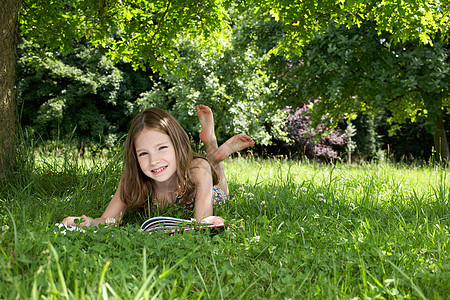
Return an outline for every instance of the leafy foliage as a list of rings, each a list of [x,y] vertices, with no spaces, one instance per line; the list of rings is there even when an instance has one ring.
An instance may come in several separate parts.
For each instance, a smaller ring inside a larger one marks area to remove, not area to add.
[[[286,69],[291,77],[295,76],[300,81],[306,83],[302,90],[305,95],[321,96],[321,101],[316,104],[315,108],[319,116],[327,112],[334,119],[338,119],[345,113],[350,114],[357,112],[378,112],[387,109],[392,112],[393,120],[402,122],[419,114],[434,110],[441,110],[441,106],[446,104],[450,80],[447,80],[449,75],[448,52],[446,44],[436,40],[433,47],[412,42],[408,44],[392,45],[388,42],[391,36],[388,32],[380,36],[375,30],[373,23],[367,22],[358,27],[354,26],[350,28],[330,26],[327,32],[317,37],[305,48],[302,58],[297,58],[291,69],[288,65]],[[435,94],[435,102],[427,102],[420,94]]]
[[[288,132],[288,137],[296,142],[287,144],[295,147],[296,150],[310,158],[316,158],[328,161],[330,160],[339,158],[338,150],[342,150],[342,146],[346,143],[346,135],[337,129],[332,129],[324,124],[320,124],[315,127],[312,124],[309,114],[311,102],[319,101],[317,99],[315,100],[306,102],[301,106],[297,107],[294,112],[290,107],[286,109],[289,113],[288,121],[283,129]]]
[[[220,53],[214,48],[200,47],[196,39],[179,39],[180,58],[175,63],[187,66],[186,77],[178,78],[176,69],[170,70],[162,78],[155,89],[147,93],[137,101],[151,105],[159,105],[168,109],[188,132],[195,136],[199,129],[194,107],[198,104],[209,105],[216,115],[216,133],[220,140],[238,133],[249,133],[258,144],[266,145],[272,143],[272,137],[283,139],[287,135],[281,129],[285,119],[285,114],[280,108],[273,96],[277,89],[277,84],[266,74],[265,65],[268,56],[262,55],[256,48],[244,46],[246,35],[246,23],[253,21],[237,15],[233,19],[234,24],[232,31],[228,32],[229,36],[224,42],[227,46]]]
[[[121,1],[109,0],[94,1],[90,0],[50,1],[39,1],[33,0],[25,2],[21,14],[21,32],[22,36],[33,40],[40,45],[52,48],[59,48],[63,53],[67,53],[75,49],[77,44],[84,39],[88,39],[95,46],[107,49],[107,55],[115,62],[123,61],[131,63],[135,68],[139,67],[144,69],[148,66],[163,73],[168,66],[174,67],[173,63],[178,54],[175,41],[179,35],[203,37],[202,42],[206,43],[217,40],[226,26],[226,13],[220,1],[208,1],[160,0],[156,1],[130,0]]]
[[[356,156],[363,159],[371,159],[375,157],[382,158],[385,156],[381,151],[381,143],[386,141],[385,136],[381,136],[380,124],[382,120],[387,124],[385,116],[381,114],[376,116],[370,115],[360,114],[356,119],[352,121],[352,122],[356,129],[356,133],[353,139],[356,144],[355,155]],[[400,143],[399,147],[403,147],[402,143]],[[399,153],[403,152],[399,149]],[[399,131],[399,136],[401,133]]]
[[[345,117],[354,118],[356,112],[380,112],[387,109],[392,111],[392,121],[403,122],[420,114],[434,113],[449,103],[444,92],[448,91],[448,77],[446,36],[448,21],[445,17],[446,4],[427,1],[412,3],[394,0],[369,3],[362,1],[295,1],[279,3],[272,1],[231,2],[205,1],[103,1],[75,0],[66,2],[49,1],[45,2],[27,1],[22,9],[21,32],[26,39],[37,41],[43,47],[59,48],[58,55],[77,49],[79,43],[87,39],[116,62],[129,62],[135,67],[145,68],[149,66],[163,74],[155,90],[144,92],[133,105],[129,98],[117,100],[127,102],[118,115],[149,105],[164,107],[173,113],[193,137],[199,129],[195,118],[194,105],[200,103],[209,104],[216,113],[226,111],[225,117],[216,118],[219,138],[223,139],[238,132],[245,132],[253,136],[258,144],[267,145],[275,138],[286,140],[287,134],[281,130],[286,117],[283,107],[296,107],[307,99],[320,96],[322,100],[314,108],[313,121],[320,123],[326,113],[336,121],[345,113]],[[73,122],[82,135],[111,140],[124,128],[123,121],[112,122],[101,116],[104,110],[90,105],[86,110],[76,112],[85,114],[84,122],[74,118]],[[61,111],[67,109],[64,96],[50,96],[45,105],[35,106],[29,111],[40,111],[40,117],[30,117],[37,126],[52,126],[52,136],[57,135],[63,121]],[[396,66],[389,70],[379,70],[378,65],[383,64]],[[420,85],[431,76],[428,87]],[[303,51],[304,57],[295,56]],[[66,127],[64,134],[71,131]]]
[[[297,55],[301,54],[304,46],[315,38],[317,34],[325,33],[330,20],[339,25],[349,27],[354,26],[359,27],[369,20],[374,21],[374,28],[376,33],[387,32],[392,33],[389,41],[394,43],[418,40],[423,44],[432,44],[437,32],[448,34],[448,28],[450,20],[448,16],[448,2],[431,0],[417,1],[387,0],[381,2],[375,1],[353,0],[349,1],[341,0],[337,1],[331,0],[322,1],[314,0],[298,0],[281,2],[274,0],[252,1],[256,7],[265,9],[271,13],[275,19],[283,24],[284,37],[279,42],[273,52],[284,52]]]
[[[73,137],[85,143],[95,142],[101,145],[110,147],[114,146],[118,138],[127,131],[128,123],[138,107],[134,100],[144,91],[152,87],[149,76],[153,73],[132,70],[131,65],[124,63],[114,64],[105,57],[105,51],[94,48],[87,43],[80,43],[71,54],[63,55],[58,51],[50,52],[31,42],[23,41],[20,47],[20,55],[18,67],[18,98],[21,109],[22,126],[30,126],[44,138],[54,139],[68,137]]]
[[[85,141],[101,141],[109,145],[125,132],[128,121],[136,110],[150,106],[162,107],[172,112],[191,135],[196,138],[199,127],[194,108],[196,104],[208,104],[216,114],[216,133],[222,140],[237,133],[247,132],[261,145],[271,144],[273,139],[286,143],[288,131],[293,139],[298,141],[301,135],[295,134],[295,130],[309,130],[307,156],[337,158],[337,152],[328,148],[333,142],[318,143],[314,146],[313,138],[324,133],[310,128],[294,129],[293,121],[285,128],[286,115],[285,104],[298,103],[299,99],[281,102],[279,85],[267,72],[266,65],[270,56],[265,52],[276,44],[281,27],[268,15],[254,17],[250,14],[239,15],[231,8],[233,27],[224,43],[228,45],[220,53],[213,47],[201,47],[197,39],[180,39],[178,45],[181,56],[175,63],[188,67],[187,75],[179,78],[179,69],[172,69],[160,77],[147,72],[130,72],[130,66],[125,63],[114,64],[107,60],[103,50],[93,48],[88,42],[80,43],[71,55],[63,55],[58,51],[50,52],[26,40],[21,47],[19,97],[23,106],[23,124],[32,126],[38,132],[50,138],[71,135]],[[157,85],[151,89],[147,75],[152,75]],[[295,149],[304,149],[305,144],[299,143]]]
[[[402,124],[409,120],[414,121],[422,115],[426,117],[429,132],[436,132],[436,121],[449,103],[450,66],[448,62],[448,44],[437,35],[433,45],[422,45],[417,41],[400,44],[391,44],[392,34],[385,32],[377,32],[374,22],[363,22],[360,27],[354,26],[348,28],[344,26],[338,27],[334,25],[329,26],[328,31],[318,36],[305,47],[302,58],[292,56],[286,65],[278,64],[278,69],[286,75],[280,78],[285,88],[284,97],[299,94],[306,98],[320,97],[321,101],[315,103],[312,111],[316,124],[320,121],[320,117],[325,115],[334,120],[345,118],[354,119],[359,112],[370,116],[389,112],[388,121],[392,124]],[[391,134],[400,127],[396,125],[391,127]],[[298,81],[304,85],[298,86]]]

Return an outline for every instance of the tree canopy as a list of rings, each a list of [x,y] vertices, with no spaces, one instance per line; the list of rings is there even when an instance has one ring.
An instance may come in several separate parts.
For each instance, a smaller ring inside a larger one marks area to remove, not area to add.
[[[320,97],[321,101],[315,103],[314,111],[318,117],[327,114],[330,118],[339,119],[344,113],[348,116],[362,112],[368,114],[379,114],[387,111],[390,115],[388,120],[393,124],[401,124],[409,120],[413,121],[419,116],[425,116],[428,121],[428,129],[435,137],[435,149],[440,152],[444,158],[449,159],[448,146],[442,116],[444,109],[450,105],[450,74],[449,43],[444,41],[438,33],[433,39],[432,44],[425,45],[416,40],[393,44],[389,42],[392,38],[389,32],[377,33],[374,22],[366,21],[359,26],[341,27],[330,26],[326,32],[317,36],[305,47],[302,57],[297,58],[294,68],[288,68],[286,83],[295,78],[304,84],[300,90],[305,98]],[[291,88],[293,83],[288,84]]]
[[[290,1],[262,0],[253,2],[257,9],[263,8],[270,12],[276,20],[283,24],[285,35],[276,50],[291,53],[301,53],[303,46],[318,34],[326,31],[328,24],[332,21],[337,25],[345,25],[349,27],[354,25],[359,26],[365,21],[375,21],[375,30],[379,33],[384,31],[391,33],[391,43],[404,42],[411,40],[418,40],[423,44],[432,44],[433,39],[438,32],[447,34],[450,21],[448,1],[428,0],[412,1],[408,0],[386,0],[380,1],[368,0],[296,0]]]
[[[22,37],[32,38],[40,44],[61,49],[64,53],[73,50],[76,43],[85,38],[95,45],[107,48],[112,59],[116,61],[120,59],[130,62],[135,66],[144,68],[149,65],[160,71],[166,70],[171,62],[179,56],[175,41],[180,35],[197,37],[200,42],[214,43],[218,47],[222,46],[224,30],[228,27],[227,7],[234,6],[242,11],[251,10],[257,14],[268,12],[281,24],[285,34],[273,51],[301,53],[302,47],[319,33],[325,32],[331,20],[337,25],[360,26],[364,21],[373,20],[377,33],[390,32],[390,43],[418,40],[423,44],[431,44],[436,34],[440,32],[446,34],[450,19],[447,1],[427,0],[414,1],[400,0],[369,1],[357,0],[328,0],[324,1],[312,0],[277,1],[273,0],[251,1],[246,2],[209,0],[199,1],[171,0],[100,0],[40,1],[32,0],[24,2],[21,12],[20,29]]]
[[[109,57],[115,62],[122,60],[144,69],[149,66],[163,73],[169,67],[176,67],[171,64],[178,55],[175,41],[179,35],[201,37],[203,42],[211,42],[219,40],[223,31],[227,26],[227,14],[222,2],[213,0],[196,1],[174,0],[158,0],[154,1],[140,0],[100,0],[40,1],[33,0],[24,2],[21,12],[20,29],[22,37],[33,40],[42,46],[53,48],[58,48],[64,53],[71,52],[82,39],[87,39],[95,46],[107,49]]]

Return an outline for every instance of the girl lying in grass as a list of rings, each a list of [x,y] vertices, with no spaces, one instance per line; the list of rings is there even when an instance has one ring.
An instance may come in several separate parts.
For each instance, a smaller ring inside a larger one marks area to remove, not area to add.
[[[89,226],[103,224],[108,220],[119,220],[124,214],[128,208],[137,209],[142,208],[147,209],[152,206],[163,208],[169,205],[180,205],[186,210],[194,210],[194,216],[197,221],[212,223],[223,223],[223,218],[213,215],[213,205],[225,202],[229,193],[224,170],[221,162],[234,153],[253,145],[253,140],[245,134],[240,134],[232,137],[219,147],[215,136],[213,114],[209,107],[199,104],[196,109],[202,129],[200,136],[201,141],[205,143],[207,150],[207,160],[193,153],[188,136],[174,117],[165,111],[157,108],[149,108],[138,114],[133,120],[125,143],[124,168],[119,185],[112,199],[101,217],[93,219],[84,215],[80,217],[67,217],[61,222],[66,225],[77,226],[75,220],[83,221],[78,226]]]

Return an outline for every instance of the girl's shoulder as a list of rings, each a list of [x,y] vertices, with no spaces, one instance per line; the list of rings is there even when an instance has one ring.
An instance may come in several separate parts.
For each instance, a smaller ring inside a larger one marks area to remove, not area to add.
[[[191,170],[194,169],[209,169],[210,167],[210,165],[206,158],[199,157],[195,157],[191,162],[190,166]]]

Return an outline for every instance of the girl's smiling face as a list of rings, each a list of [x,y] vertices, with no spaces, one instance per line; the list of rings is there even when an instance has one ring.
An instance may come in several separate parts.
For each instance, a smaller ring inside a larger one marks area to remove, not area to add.
[[[139,165],[143,173],[148,177],[152,179],[157,183],[176,184],[176,179],[177,163],[175,151],[173,143],[168,135],[158,130],[145,128],[137,136],[134,141],[135,149]]]

